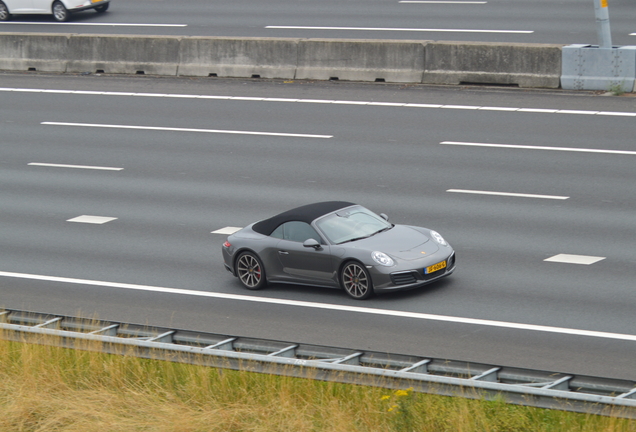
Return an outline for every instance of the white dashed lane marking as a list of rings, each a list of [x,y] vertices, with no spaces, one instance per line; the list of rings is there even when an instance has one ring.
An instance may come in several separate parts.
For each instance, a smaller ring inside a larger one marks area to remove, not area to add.
[[[109,167],[95,166],[73,165],[62,164],[42,163],[30,163],[27,165],[31,166],[50,167],[61,168],[82,169],[95,170],[99,170],[120,171],[125,168]]]
[[[477,4],[482,5],[488,3],[485,1],[453,1],[433,0],[403,0],[398,3],[407,4]]]
[[[569,199],[569,197],[565,196],[541,195],[504,192],[483,191],[477,190],[450,189],[446,191],[452,193],[474,194],[483,195],[502,196],[513,197],[530,198],[541,199],[564,200]]]
[[[67,220],[67,222],[87,223],[90,224],[102,224],[118,219],[114,217],[93,216],[87,215],[83,215]]]
[[[582,255],[559,254],[552,257],[546,259],[543,261],[551,262],[566,263],[573,264],[586,265],[590,265],[605,259],[607,257],[588,256]]]
[[[322,135],[304,134],[286,133],[264,132],[206,129],[185,128],[163,127],[125,125],[103,124],[76,123],[56,122],[41,122],[42,125],[55,126],[80,127],[99,128],[121,129],[138,130],[160,131],[181,132],[209,133],[222,134],[254,135],[265,136],[289,137],[306,138],[310,138],[327,139],[334,137],[331,135]]]
[[[508,34],[531,34],[535,32],[532,30],[504,30],[472,29],[456,29],[422,28],[389,28],[367,27],[333,27],[311,26],[281,26],[272,25],[264,27],[267,29],[284,29],[307,30],[335,30],[358,31],[388,31],[411,32],[433,32],[456,33],[485,33]]]
[[[237,227],[233,227],[230,226],[223,228],[210,232],[214,234],[219,234],[230,235],[238,231],[243,228]]]
[[[187,24],[152,24],[130,23],[97,23],[93,22],[89,23],[75,22],[63,22],[59,23],[47,22],[27,22],[12,21],[8,22],[4,22],[0,23],[0,25],[37,25],[72,26],[95,26],[118,27],[187,27]]]
[[[478,147],[503,148],[513,149],[540,150],[570,152],[593,153],[604,154],[631,155],[636,155],[636,151],[615,150],[595,149],[578,148],[560,147],[538,146],[503,144],[479,143],[449,141],[440,142],[441,145],[450,145],[459,146]]]

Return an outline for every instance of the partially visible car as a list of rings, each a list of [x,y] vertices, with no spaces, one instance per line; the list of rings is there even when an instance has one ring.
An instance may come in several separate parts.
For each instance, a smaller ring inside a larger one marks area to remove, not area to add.
[[[7,21],[11,19],[12,15],[25,14],[52,14],[55,20],[62,22],[67,21],[73,13],[89,9],[93,9],[99,13],[107,12],[111,0],[0,0],[0,21]]]
[[[389,223],[386,214],[379,215],[361,206],[349,202],[331,201],[305,205],[254,223],[230,235],[222,247],[222,252],[225,268],[237,278],[246,289],[255,290],[265,287],[268,282],[318,286],[344,289],[348,295],[355,299],[367,299],[375,293],[411,289],[436,281],[453,273],[456,265],[454,250],[439,233],[427,228]]]

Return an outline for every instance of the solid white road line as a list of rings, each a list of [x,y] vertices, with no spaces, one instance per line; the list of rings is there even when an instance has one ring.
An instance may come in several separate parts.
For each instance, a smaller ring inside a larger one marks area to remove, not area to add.
[[[98,170],[122,171],[125,168],[107,167],[94,166],[72,165],[61,164],[41,163],[30,163],[27,165],[32,166],[51,167],[64,168],[81,169]]]
[[[544,199],[563,200],[569,199],[569,197],[563,196],[542,195],[514,193],[473,190],[454,189],[450,189],[445,192],[471,194],[489,195],[500,196],[516,197],[529,198]]]
[[[635,155],[636,155],[636,151],[611,150],[597,149],[576,148],[560,147],[537,146],[502,144],[479,143],[448,141],[444,141],[439,144],[444,145],[469,146],[476,147],[506,148],[517,149],[540,150],[571,152],[598,153],[603,154]]]
[[[574,110],[541,109],[537,108],[502,107],[483,106],[446,105],[438,104],[381,102],[365,101],[335,100],[300,99],[285,98],[249,97],[214,95],[178,94],[143,93],[76,90],[42,89],[20,88],[6,88],[0,87],[0,92],[41,93],[99,96],[117,96],[150,97],[180,98],[195,99],[274,102],[309,103],[342,105],[385,106],[443,109],[457,109],[487,111],[518,112],[527,113],[544,113],[571,114]],[[631,117],[636,117],[636,112],[590,111],[576,111],[587,115],[602,116]]]
[[[455,105],[443,105],[439,108],[447,109],[451,109],[470,110],[477,110],[481,108],[477,106]]]
[[[8,272],[0,271],[0,277],[6,277],[33,280],[94,286],[182,295],[271,304],[301,307],[316,309],[361,313],[373,315],[386,316],[455,323],[473,325],[560,334],[632,341],[636,341],[636,335],[556,327],[489,320],[428,314],[422,313],[370,308],[322,303],[259,297],[170,288],[79,279]]]
[[[0,25],[46,25],[80,26],[98,26],[121,27],[187,27],[187,24],[152,24],[130,23],[97,23],[65,22],[61,23],[57,22],[56,23],[50,22],[24,22],[10,21],[0,23]]]
[[[58,122],[40,122],[44,125],[79,127],[108,128],[119,129],[145,130],[162,131],[190,132],[205,133],[230,134],[251,135],[289,137],[312,138],[328,139],[334,137],[331,135],[318,135],[304,134],[282,133],[264,132],[246,131],[224,130],[205,129],[183,128],[156,127],[146,126],[119,125],[107,124],[72,123]]]
[[[367,31],[389,31],[412,32],[441,32],[464,33],[482,33],[515,34],[531,34],[535,31],[523,30],[492,30],[470,29],[440,29],[418,28],[385,28],[363,27],[330,27],[308,26],[266,26],[265,29],[289,29],[312,30],[344,30]]]

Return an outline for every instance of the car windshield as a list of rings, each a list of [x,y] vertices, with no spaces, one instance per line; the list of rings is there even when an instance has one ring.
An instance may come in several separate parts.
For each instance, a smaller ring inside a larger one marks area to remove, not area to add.
[[[383,231],[390,229],[393,225],[389,223],[381,217],[361,206],[356,206],[326,216],[316,221],[316,225],[326,236],[330,242],[337,244],[353,241],[369,237]]]

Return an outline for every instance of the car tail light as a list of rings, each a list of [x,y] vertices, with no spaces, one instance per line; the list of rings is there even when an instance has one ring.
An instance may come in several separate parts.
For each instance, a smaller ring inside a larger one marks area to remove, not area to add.
[[[223,245],[224,247],[229,248],[231,245],[232,244],[228,241],[225,241]]]

